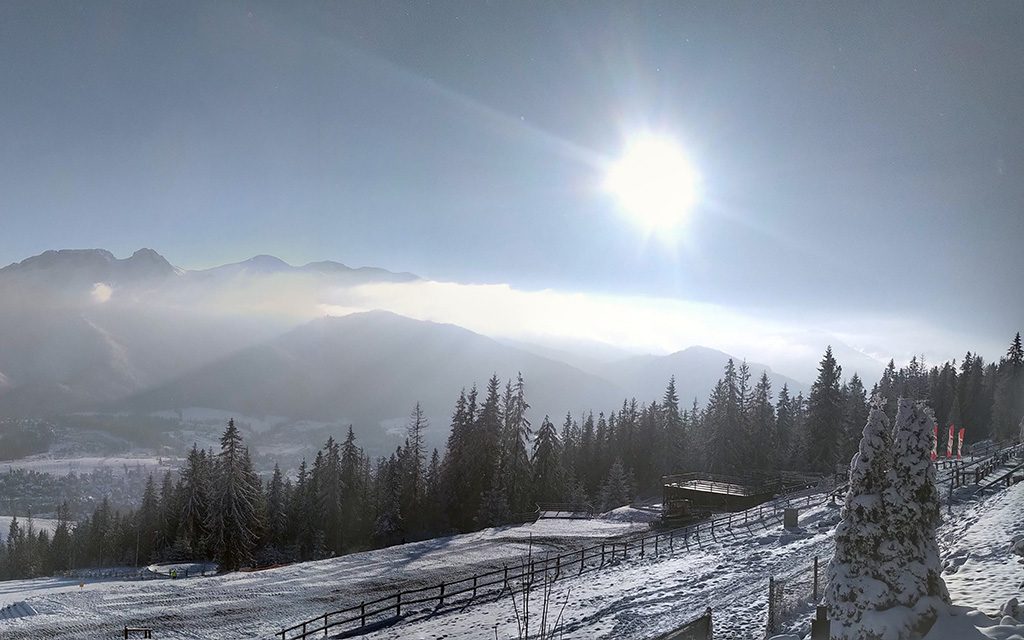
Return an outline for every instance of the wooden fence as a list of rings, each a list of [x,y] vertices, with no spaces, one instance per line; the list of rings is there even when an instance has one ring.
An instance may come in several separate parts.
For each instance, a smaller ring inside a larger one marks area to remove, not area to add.
[[[575,576],[635,557],[655,556],[693,548],[698,548],[723,536],[736,536],[734,529],[759,524],[767,528],[769,522],[781,521],[785,508],[812,504],[812,493],[804,496],[779,499],[742,512],[723,514],[702,522],[664,532],[658,532],[618,541],[609,541],[554,556],[531,560],[516,566],[505,565],[498,569],[426,587],[404,590],[346,608],[333,611],[281,630],[276,635],[283,640],[295,640],[315,636],[348,637],[380,628],[412,614],[429,613],[457,605],[462,606],[480,597],[497,596],[545,578],[556,580],[562,577]]]

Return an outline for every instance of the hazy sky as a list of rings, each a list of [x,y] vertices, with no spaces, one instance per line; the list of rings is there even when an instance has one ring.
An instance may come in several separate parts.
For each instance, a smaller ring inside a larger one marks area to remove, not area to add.
[[[863,334],[858,349],[890,351],[900,324],[901,349],[956,354],[978,347],[997,357],[1024,319],[1024,3],[533,2],[79,3],[5,0],[0,6],[0,263],[12,262],[53,247],[105,247],[122,256],[141,246],[153,247],[181,266],[198,268],[269,252],[296,263],[324,259],[410,271],[438,280],[608,295],[646,296],[721,306],[770,323]],[[681,142],[704,178],[703,197],[688,223],[671,238],[649,238],[600,188],[605,170],[630,136],[647,129]]]

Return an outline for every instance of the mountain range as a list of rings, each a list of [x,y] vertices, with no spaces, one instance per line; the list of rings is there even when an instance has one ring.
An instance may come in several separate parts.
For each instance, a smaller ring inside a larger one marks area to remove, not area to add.
[[[364,285],[418,281],[416,275],[322,261],[295,267],[273,256],[257,256],[245,261],[203,270],[178,269],[154,250],[142,249],[122,260],[100,249],[49,251],[0,269],[0,417],[46,416],[76,412],[153,413],[200,407],[247,415],[354,424],[361,431],[400,425],[418,401],[435,425],[446,425],[459,390],[477,385],[482,391],[492,374],[505,381],[523,373],[535,425],[547,414],[558,423],[567,411],[614,411],[626,397],[646,401],[659,398],[672,375],[683,403],[705,399],[731,355],[700,346],[663,356],[623,354],[611,348],[576,344],[570,350],[489,337],[455,325],[418,320],[378,310],[325,317],[322,305],[335,301],[336,293]],[[795,392],[806,391],[805,384],[775,373],[765,365],[749,363],[754,377],[767,370],[777,390],[785,383]]]

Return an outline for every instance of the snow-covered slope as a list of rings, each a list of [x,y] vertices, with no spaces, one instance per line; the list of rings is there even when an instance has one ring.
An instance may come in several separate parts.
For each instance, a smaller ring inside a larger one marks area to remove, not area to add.
[[[79,583],[52,579],[0,583],[0,605],[25,600],[38,614],[0,623],[3,640],[43,637],[78,638],[113,637],[124,624],[154,626],[160,638],[272,638],[282,627],[361,600],[471,574],[478,568],[517,562],[532,548],[533,555],[591,544],[596,540],[643,531],[646,526],[609,520],[575,521],[542,520],[532,525],[501,528],[258,572],[186,580],[118,581]],[[557,603],[565,602],[564,639],[617,638],[647,639],[699,616],[710,605],[715,611],[716,636],[735,640],[764,637],[768,576],[787,574],[808,565],[815,555],[827,562],[839,509],[821,500],[801,513],[800,531],[786,531],[775,523],[765,530],[759,525],[719,533],[718,539],[694,548],[636,558],[554,583],[552,598]],[[955,603],[968,603],[991,615],[997,613],[1009,595],[1016,594],[1020,579],[1014,538],[1024,513],[1024,482],[980,500],[966,499],[957,503],[938,533],[948,568],[946,578]],[[515,637],[515,616],[511,599],[507,596],[430,617],[409,619],[363,637],[374,639],[427,639],[468,640]],[[806,630],[806,618],[802,615],[791,623]]]
[[[0,637],[9,640],[49,637],[90,639],[115,636],[124,625],[138,624],[156,628],[156,637],[201,639],[270,638],[283,627],[292,625],[297,619],[317,615],[328,609],[359,603],[359,599],[438,582],[456,573],[469,574],[481,567],[491,567],[518,560],[532,550],[534,554],[581,546],[594,541],[647,530],[647,525],[603,520],[543,520],[531,525],[497,528],[453,537],[441,538],[263,571],[202,578],[135,581],[86,579],[82,588],[78,580],[54,578],[0,582],[0,607],[24,599],[38,612],[30,618],[0,622]]]

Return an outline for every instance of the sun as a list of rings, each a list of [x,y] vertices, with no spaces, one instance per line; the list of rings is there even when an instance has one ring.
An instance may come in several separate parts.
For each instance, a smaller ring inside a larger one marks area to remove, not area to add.
[[[694,166],[681,147],[668,137],[645,135],[635,139],[627,145],[621,158],[610,166],[605,177],[605,189],[615,197],[623,211],[649,231],[666,232],[676,227],[686,220],[699,199],[699,176]]]

